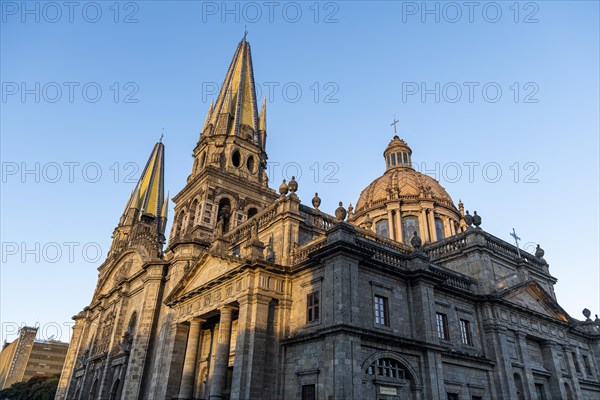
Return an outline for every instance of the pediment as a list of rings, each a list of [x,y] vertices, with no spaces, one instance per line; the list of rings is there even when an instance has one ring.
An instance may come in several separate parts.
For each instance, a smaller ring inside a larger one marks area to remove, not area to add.
[[[567,322],[571,319],[569,316],[547,292],[536,282],[530,282],[525,285],[507,291],[501,296],[504,300],[516,305],[546,316],[563,322]]]
[[[125,254],[120,258],[111,266],[105,269],[106,272],[100,274],[96,291],[96,295],[108,294],[111,290],[139,272],[142,267],[143,263],[142,257],[136,251],[132,251]]]
[[[200,288],[226,275],[239,268],[242,264],[241,262],[227,258],[223,258],[210,255],[205,255],[194,265],[189,267],[184,275],[167,297],[165,303],[169,304],[191,294]]]

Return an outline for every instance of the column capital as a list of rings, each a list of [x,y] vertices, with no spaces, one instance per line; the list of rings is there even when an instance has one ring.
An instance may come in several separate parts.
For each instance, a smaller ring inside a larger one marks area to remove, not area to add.
[[[198,323],[201,325],[202,323],[206,322],[206,319],[201,317],[193,317],[189,320],[190,324],[195,323],[195,324]]]
[[[221,315],[227,314],[231,315],[233,311],[237,309],[238,308],[232,305],[225,305],[223,306],[218,308],[219,311]]]

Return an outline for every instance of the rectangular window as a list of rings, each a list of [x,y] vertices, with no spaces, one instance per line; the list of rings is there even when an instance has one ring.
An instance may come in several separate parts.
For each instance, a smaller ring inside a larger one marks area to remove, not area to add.
[[[483,397],[481,396],[472,396],[472,400],[483,400]]]
[[[316,388],[314,384],[309,384],[311,385],[302,385],[302,394],[301,399],[304,400],[316,400]]]
[[[577,355],[574,351],[572,354],[572,358],[575,369],[577,373],[581,373],[581,369],[577,358]]]
[[[593,375],[592,372],[591,365],[588,357],[584,355],[582,357],[585,370],[586,370],[586,374],[591,376]]]
[[[307,322],[311,322],[318,321],[320,316],[319,291],[308,294],[307,299]]]
[[[449,340],[448,324],[447,319],[447,315],[442,313],[436,313],[436,321],[438,336],[441,339],[445,340]]]
[[[374,315],[376,324],[388,326],[389,325],[388,304],[388,298],[378,295],[374,295]]]
[[[470,321],[461,319],[460,321],[460,325],[461,339],[462,343],[467,345],[471,345],[473,344],[471,332]]]
[[[537,400],[546,400],[545,391],[543,384],[535,384],[535,387],[537,396]]]
[[[459,400],[459,395],[456,393],[447,393],[447,400]]]

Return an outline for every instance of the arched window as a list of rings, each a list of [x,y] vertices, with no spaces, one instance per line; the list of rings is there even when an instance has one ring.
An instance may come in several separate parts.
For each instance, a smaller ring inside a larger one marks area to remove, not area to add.
[[[188,229],[193,229],[195,225],[197,225],[199,219],[197,214],[198,214],[199,203],[197,199],[195,199],[192,204],[190,211],[189,221],[188,225]]]
[[[120,381],[118,378],[113,384],[110,394],[109,400],[118,400],[119,396],[119,391]]]
[[[137,311],[134,311],[131,316],[129,322],[127,330],[132,333],[133,333],[136,327],[137,323]]]
[[[407,216],[402,218],[403,240],[404,244],[410,244],[411,237],[413,236],[414,232],[417,232],[417,235],[420,235],[419,224],[417,216]]]
[[[96,394],[98,383],[98,379],[95,379],[95,380],[90,390],[89,394],[89,398],[90,400],[94,400],[96,396]]]
[[[395,379],[407,379],[408,374],[405,369],[400,362],[394,359],[390,358],[382,358],[375,361],[369,366],[367,370],[367,374],[377,376]]]
[[[444,224],[441,218],[435,218],[435,225],[437,240],[441,240],[444,239]]]
[[[219,202],[218,212],[217,217],[217,224],[219,224],[219,220],[223,220],[223,233],[226,233],[229,229],[229,223],[231,215],[231,203],[228,197],[223,197]]]
[[[258,211],[257,210],[255,207],[251,207],[253,208],[248,209],[247,215],[248,213],[248,219],[253,217],[253,216],[257,214]]]
[[[567,396],[567,400],[573,400],[573,395],[570,387],[568,383],[565,382],[564,385]]]
[[[388,221],[387,219],[383,219],[376,222],[376,233],[381,236],[388,238],[390,237],[389,234],[389,226]]]
[[[200,159],[200,168],[203,168],[205,166],[206,156],[206,152],[203,152],[203,153]]]

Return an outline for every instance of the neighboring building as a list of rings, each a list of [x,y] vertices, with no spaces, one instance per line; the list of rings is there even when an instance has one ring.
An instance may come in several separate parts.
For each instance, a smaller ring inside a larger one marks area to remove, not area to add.
[[[354,209],[337,208],[334,217],[319,210],[320,199],[315,195],[310,206],[302,203],[297,195],[298,183],[293,179],[280,185],[278,194],[268,186],[266,171],[266,105],[259,109],[255,94],[250,46],[244,38],[238,46],[217,99],[211,106],[194,153],[194,165],[184,188],[174,198],[175,214],[167,248],[163,251],[167,203],[163,191],[164,145],[157,143],[120,220],[106,261],[99,268],[99,279],[90,305],[76,316],[71,343],[55,399],[236,399],[279,400],[418,399],[422,400],[591,399],[600,398],[600,329],[596,320],[577,321],[559,306],[553,288],[556,282],[539,248],[534,256],[480,229],[481,217],[464,211],[435,180],[412,169],[412,150],[396,136],[384,152],[386,172],[363,191]]]
[[[13,384],[19,382],[27,381],[32,377],[37,375],[50,376],[61,373],[69,345],[70,344],[57,341],[35,341],[38,328],[32,327],[22,327],[19,332],[19,337],[14,341],[10,343],[5,343],[0,356],[0,389],[8,388]]]

